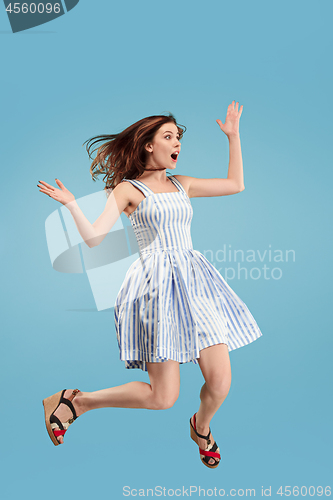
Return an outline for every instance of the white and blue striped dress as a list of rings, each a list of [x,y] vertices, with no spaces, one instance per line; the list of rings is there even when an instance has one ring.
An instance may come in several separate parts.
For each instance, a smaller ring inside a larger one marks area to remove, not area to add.
[[[145,197],[131,214],[129,218],[139,246],[140,256],[129,268],[117,297],[114,310],[115,323],[121,360],[125,361],[125,368],[139,368],[147,372],[146,362],[160,362],[172,360],[182,363],[191,361],[196,363],[202,349],[216,344],[225,343],[230,351],[251,343],[262,335],[256,322],[245,304],[234,292],[215,268],[200,252],[193,249],[190,228],[193,212],[190,200],[180,182],[173,176],[167,176],[178,187],[178,192],[154,193],[141,181],[125,179],[141,190]]]

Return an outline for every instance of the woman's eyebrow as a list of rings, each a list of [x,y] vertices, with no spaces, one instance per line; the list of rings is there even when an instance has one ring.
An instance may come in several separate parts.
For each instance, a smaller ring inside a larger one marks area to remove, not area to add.
[[[171,131],[166,131],[163,133],[168,133],[166,132],[173,134],[175,134]],[[177,135],[181,135],[178,133],[177,131]]]

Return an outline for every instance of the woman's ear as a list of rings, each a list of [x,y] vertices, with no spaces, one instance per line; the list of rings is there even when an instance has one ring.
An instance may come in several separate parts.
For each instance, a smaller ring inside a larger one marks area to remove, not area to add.
[[[153,151],[153,147],[152,144],[148,143],[145,145],[145,148],[147,152],[151,152]]]

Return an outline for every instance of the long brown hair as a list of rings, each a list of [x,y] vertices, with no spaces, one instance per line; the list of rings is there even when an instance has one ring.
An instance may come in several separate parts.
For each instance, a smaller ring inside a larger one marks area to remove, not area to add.
[[[125,178],[130,179],[134,179],[138,177],[146,170],[151,170],[145,168],[146,154],[145,145],[152,141],[157,131],[163,124],[171,122],[177,126],[180,140],[186,130],[186,126],[178,125],[174,116],[170,113],[167,115],[157,115],[144,118],[133,124],[118,134],[96,136],[85,142],[87,151],[90,159],[92,159],[91,154],[97,150],[96,156],[91,165],[90,170],[93,181],[96,181],[97,176],[104,174],[105,190],[112,189]],[[103,144],[91,151],[92,147],[98,142],[103,142]]]

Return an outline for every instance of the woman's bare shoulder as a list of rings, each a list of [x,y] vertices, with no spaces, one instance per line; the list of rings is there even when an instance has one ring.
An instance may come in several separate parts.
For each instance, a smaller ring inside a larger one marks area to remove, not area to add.
[[[189,193],[189,189],[192,177],[183,175],[179,175],[177,174],[178,175],[173,175],[182,185],[187,193],[188,195]]]
[[[138,205],[138,203],[143,199],[144,195],[141,190],[136,187],[132,183],[125,180],[121,180],[113,190],[113,193],[116,199],[126,206]]]
[[[126,201],[124,202],[130,203],[133,192],[133,186],[130,182],[122,181],[121,181],[112,189],[112,193],[115,198],[119,200]]]

